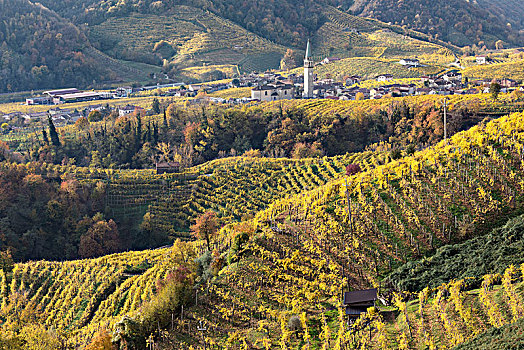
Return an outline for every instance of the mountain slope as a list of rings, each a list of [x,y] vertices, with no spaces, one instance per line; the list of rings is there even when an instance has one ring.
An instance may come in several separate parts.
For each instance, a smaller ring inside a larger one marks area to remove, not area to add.
[[[356,0],[351,7],[352,12],[361,16],[376,18],[380,20],[406,26],[432,35],[444,41],[448,41],[460,46],[475,44],[479,46],[487,45],[489,49],[493,48],[496,41],[501,40],[507,44],[518,45],[523,45],[523,38],[517,31],[507,27],[503,19],[496,16],[487,9],[464,0],[456,0],[448,1],[442,0],[432,1],[410,0],[401,1],[391,0]]]
[[[0,91],[14,91],[22,89],[39,89],[56,86],[75,85],[85,85],[110,76],[110,72],[91,58],[84,55],[83,51],[89,47],[89,42],[83,33],[73,25],[42,6],[34,4],[26,0],[0,1],[0,69],[2,78],[0,82]]]
[[[524,30],[524,8],[521,1],[517,0],[477,0],[472,2],[475,3],[479,6],[486,9],[499,18],[505,22],[510,23],[514,29],[520,30]]]
[[[90,26],[88,31],[90,39],[103,51],[113,57],[159,65],[170,63],[172,68],[172,74],[176,75],[180,69],[193,66],[212,65],[239,65],[257,55],[264,54],[272,54],[275,58],[265,64],[261,64],[260,70],[278,68],[280,59],[287,48],[274,43],[248,31],[230,21],[194,7],[176,5],[171,8],[173,15],[155,14],[142,14],[134,12],[121,17],[111,17],[99,24]]]
[[[0,92],[27,90],[33,89],[38,90],[49,88],[75,86],[80,88],[109,81],[144,81],[148,79],[148,72],[160,69],[143,65],[139,70],[132,64],[111,58],[94,48],[83,31],[67,20],[39,4],[35,4],[27,0],[13,0],[11,1],[0,1],[0,76]]]

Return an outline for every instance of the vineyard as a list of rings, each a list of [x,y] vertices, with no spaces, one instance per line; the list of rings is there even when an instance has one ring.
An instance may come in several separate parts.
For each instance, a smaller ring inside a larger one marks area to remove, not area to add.
[[[163,59],[194,69],[179,72],[183,77],[202,80],[202,62],[209,63],[214,66],[225,65],[229,70],[250,55],[271,52],[279,52],[282,56],[284,48],[254,34],[227,20],[195,7],[185,6],[174,6],[176,16],[167,16],[133,13],[125,17],[111,18],[102,23],[91,28],[90,35],[92,39],[107,44],[106,52],[113,56],[123,56],[127,60],[149,61],[161,64]],[[277,67],[273,65],[262,67],[265,69]],[[162,47],[159,42],[165,42]]]
[[[245,261],[234,269],[230,267],[216,285],[216,294],[229,296],[220,300],[216,308],[217,325],[226,323],[232,318],[231,309],[236,320],[245,320],[242,334],[248,336],[255,329],[254,320],[271,320],[273,328],[270,333],[278,332],[280,318],[305,312],[311,320],[322,321],[322,310],[336,306],[337,291],[346,283],[355,288],[373,285],[378,287],[382,276],[394,266],[411,258],[420,256],[434,247],[479,233],[505,221],[504,217],[521,205],[522,184],[520,180],[524,127],[522,114],[514,114],[453,136],[449,143],[440,143],[437,147],[420,152],[413,157],[390,163],[348,178],[333,181],[322,187],[271,204],[268,209],[258,213],[253,220],[238,225],[242,231],[235,231],[235,226],[224,229],[222,240],[228,242],[241,232],[252,230],[260,231],[245,246]],[[444,303],[445,292],[441,291],[435,298],[433,313],[441,311],[442,317],[433,317],[428,333],[437,339],[438,330],[447,327],[447,336],[440,341],[447,346],[460,343],[474,334],[465,332],[450,332],[455,323],[448,322],[443,311],[453,304]],[[385,335],[392,349],[407,341],[407,331],[400,320],[395,336]],[[345,329],[331,332],[335,342],[350,342]],[[494,293],[487,287],[494,282],[485,282],[486,296],[481,299],[490,304]],[[295,343],[284,331],[279,339],[291,345]],[[257,305],[252,304],[249,290],[257,294]],[[511,317],[497,320],[501,325],[510,321]],[[486,330],[492,323],[488,321],[480,324]],[[414,319],[409,313],[413,307],[409,305],[407,319]],[[423,332],[416,342],[426,339]],[[252,331],[245,329],[250,324]]]
[[[412,259],[420,258],[437,247],[488,232],[504,223],[521,208],[524,189],[522,178],[524,139],[524,114],[516,113],[474,127],[432,147],[395,161],[384,155],[369,152],[330,158],[296,160],[236,157],[221,159],[188,169],[185,179],[175,175],[154,175],[152,171],[122,171],[76,168],[75,177],[84,182],[112,178],[107,192],[117,207],[148,205],[151,215],[161,217],[160,210],[176,200],[148,204],[157,193],[168,193],[185,180],[190,188],[188,204],[165,210],[181,211],[192,217],[209,209],[216,211],[226,224],[212,242],[214,253],[208,253],[210,277],[199,277],[198,302],[187,306],[187,321],[171,323],[171,340],[184,349],[188,343],[204,345],[194,330],[198,321],[205,322],[207,331],[204,338],[209,346],[239,348],[248,344],[260,349],[279,347],[293,348],[308,343],[314,348],[351,347],[406,349],[440,348],[458,345],[494,326],[499,327],[519,319],[524,309],[520,268],[511,266],[501,275],[489,274],[483,278],[480,287],[470,283],[470,279],[455,279],[436,288],[425,288],[414,298],[407,293],[386,297],[385,310],[398,310],[394,323],[371,310],[351,328],[346,325],[344,311],[339,306],[340,290],[374,286],[385,292],[389,286],[383,280],[390,270]],[[76,262],[32,262],[16,265],[11,275],[2,277],[2,311],[8,318],[5,327],[16,326],[16,305],[35,307],[37,320],[69,334],[72,339],[89,339],[98,327],[110,328],[124,315],[132,316],[155,294],[157,281],[163,279],[170,270],[187,261],[178,243],[175,247],[134,253],[125,253]],[[44,166],[33,171],[60,178],[68,167]],[[347,164],[359,164],[362,170],[350,176],[344,176]],[[291,332],[287,325],[291,316],[298,319],[301,331]],[[198,241],[185,246],[195,248],[199,255],[204,252],[204,245]],[[165,221],[173,220],[172,214],[165,214]]]
[[[285,196],[300,193],[306,190],[315,188],[343,175],[346,165],[354,163],[367,170],[388,162],[388,154],[378,152],[364,152],[342,156],[317,159],[312,158],[298,160],[288,159],[255,158],[237,157],[221,159],[188,169],[185,173],[156,175],[153,170],[110,170],[48,165],[42,168],[35,164],[33,172],[44,175],[49,178],[60,178],[64,173],[81,181],[96,182],[101,181],[105,183],[106,195],[105,201],[107,214],[122,220],[135,220],[140,222],[147,213],[153,229],[169,233],[173,237],[188,238],[188,228],[192,220],[207,210],[214,210],[226,223],[238,221],[246,215],[253,214],[265,208],[274,201]]]
[[[34,321],[68,335],[71,342],[74,337],[91,337],[99,327],[111,327],[123,314],[133,314],[144,301],[151,299],[155,292],[155,282],[163,277],[173,268],[183,265],[184,261],[180,259],[180,252],[174,248],[166,249],[116,254],[96,259],[64,262],[32,262],[15,266],[11,276],[0,275],[2,312],[8,323],[14,317],[17,308],[25,308],[31,310]]]
[[[504,78],[517,80],[521,80],[524,75],[524,61],[522,60],[509,62],[484,65],[479,65],[466,68],[462,73],[471,80],[472,79],[491,79],[494,77]]]

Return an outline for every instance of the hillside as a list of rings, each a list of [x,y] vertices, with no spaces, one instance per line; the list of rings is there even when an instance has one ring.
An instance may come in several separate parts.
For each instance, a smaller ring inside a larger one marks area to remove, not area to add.
[[[360,173],[346,178],[335,178],[324,185],[272,202],[252,218],[236,224],[226,225],[212,242],[214,253],[200,260],[196,280],[201,282],[198,307],[187,301],[185,309],[186,323],[196,325],[198,321],[204,319],[209,330],[207,341],[239,347],[243,339],[261,348],[264,341],[276,346],[279,341],[291,346],[297,346],[303,338],[293,338],[281,327],[291,316],[304,313],[313,344],[321,345],[327,341],[320,333],[324,317],[330,330],[332,342],[351,342],[339,328],[336,309],[340,288],[348,283],[351,289],[377,285],[389,270],[406,261],[430,252],[436,247],[477,235],[503,224],[522,207],[521,164],[521,135],[524,131],[524,115],[516,113],[457,134],[449,140],[405,158],[367,169]],[[462,342],[473,335],[468,326],[452,308],[455,302],[473,303],[474,310],[481,310],[496,301],[498,310],[489,318],[476,311],[476,329],[488,329],[493,322],[509,323],[512,312],[501,288],[490,289],[493,279],[486,277],[486,296],[476,300],[476,294],[483,291],[460,292],[458,298],[444,299],[444,288],[452,290],[454,283],[429,294],[422,310],[428,319],[423,329],[416,315],[417,304],[409,303],[408,310],[414,336],[409,340],[413,346],[424,343],[425,333],[437,344],[449,346]],[[85,332],[100,322],[111,329],[124,310],[140,324],[148,324],[136,314],[130,297],[135,284],[126,281],[99,305],[90,328],[82,329],[78,336],[85,341]],[[37,290],[42,278],[29,277],[39,275],[46,263],[17,264],[10,289]],[[133,278],[144,280],[139,285],[152,285],[174,266],[160,262],[158,254],[167,254],[169,250],[154,251],[148,260],[153,266]],[[199,335],[190,332],[185,325],[177,322],[167,339],[174,344],[200,344]],[[52,289],[49,298],[54,301],[44,314],[50,325],[62,325],[62,308],[53,307],[60,304],[63,296]],[[388,348],[396,348],[402,333],[409,332],[400,317],[396,325],[386,323],[385,331]],[[88,303],[91,293],[77,297],[78,303]],[[200,169],[206,173],[220,165],[211,163]],[[270,184],[265,178],[255,175],[252,180]],[[137,264],[150,253],[144,252],[141,258],[133,259]],[[60,273],[62,264],[48,269]],[[200,252],[206,251],[201,241],[197,245]],[[222,188],[223,184],[217,183],[210,188]],[[381,334],[372,331],[372,338]]]
[[[26,0],[14,0],[9,2],[1,1],[0,6],[0,68],[2,78],[0,82],[0,92],[34,89],[68,85],[73,81],[83,85],[90,84],[94,80],[102,80],[111,74],[105,67],[91,57],[86,55],[84,51],[91,46],[84,34],[73,25],[40,5],[36,5]]]
[[[97,42],[101,50],[113,57],[134,61],[141,61],[152,64],[162,65],[164,59],[175,67],[171,74],[181,74],[177,71],[186,67],[208,65],[229,65],[242,67],[252,61],[259,55],[264,54],[273,55],[274,59],[269,59],[265,66],[262,61],[250,69],[264,70],[278,67],[279,61],[286,49],[256,35],[229,21],[194,7],[184,6],[174,6],[169,9],[174,15],[169,16],[165,15],[131,13],[123,17],[111,17],[99,24],[89,27],[89,36],[93,42]],[[212,80],[211,77],[200,76],[206,80]]]
[[[524,60],[519,60],[517,61],[491,64],[487,65],[480,65],[469,67],[463,70],[463,75],[470,79],[489,79],[495,76],[498,77],[510,79],[521,79],[524,75]]]
[[[376,0],[372,1],[356,0],[350,8],[352,12],[361,16],[377,18],[382,21],[400,25],[429,34],[442,40],[459,46],[463,46],[475,44],[481,48],[484,44],[489,48],[494,48],[496,41],[500,40],[506,44],[520,46],[523,42],[522,36],[517,29],[506,26],[507,21],[490,11],[492,6],[485,7],[465,0],[441,1],[430,1],[411,0],[399,2],[391,0]],[[521,19],[520,14],[513,17]],[[521,8],[517,4],[515,8]]]
[[[521,4],[518,0],[497,0],[493,1],[487,0],[477,0],[476,3],[481,7],[487,10],[502,20],[508,22],[512,25],[514,29],[520,30],[524,29],[524,10]]]
[[[418,292],[426,287],[435,288],[442,284],[454,279],[468,279],[468,284],[480,286],[480,277],[487,274],[496,273],[502,274],[505,269],[513,264],[517,265],[524,261],[523,250],[524,235],[523,224],[524,216],[521,215],[509,221],[503,226],[493,230],[488,234],[472,238],[463,243],[448,245],[439,248],[428,258],[416,261],[411,261],[402,266],[389,275],[387,279],[395,285],[396,289],[414,292]]]

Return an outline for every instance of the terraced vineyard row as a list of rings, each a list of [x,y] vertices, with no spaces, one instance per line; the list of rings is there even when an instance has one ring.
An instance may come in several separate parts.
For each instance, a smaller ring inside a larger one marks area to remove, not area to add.
[[[61,332],[66,332],[74,336],[69,340],[90,338],[99,327],[111,327],[124,314],[133,314],[144,301],[148,301],[155,294],[155,282],[161,279],[173,268],[182,264],[179,251],[174,248],[115,254],[95,259],[63,262],[32,262],[16,265],[11,276],[0,275],[0,295],[3,314],[7,324],[18,317],[16,309],[25,308],[33,310],[34,321]]]
[[[246,335],[257,320],[269,320],[272,335],[276,332],[293,344],[278,328],[280,318],[277,314],[288,316],[306,311],[309,317],[320,317],[323,308],[317,303],[328,302],[336,306],[340,288],[347,282],[352,289],[380,285],[380,278],[395,265],[423,254],[434,247],[485,231],[505,219],[505,215],[521,206],[524,189],[521,179],[524,168],[524,115],[517,113],[455,135],[450,141],[418,153],[411,157],[389,163],[351,177],[344,179],[334,180],[319,188],[274,202],[265,210],[260,212],[250,221],[239,224],[239,232],[245,232],[247,224],[262,233],[254,235],[245,248],[247,259],[236,269],[224,274],[218,295],[229,292],[236,297],[227,309],[217,303],[217,313],[223,314],[220,324],[227,323],[233,308],[235,319],[244,320],[242,333]],[[233,224],[222,232],[221,242],[230,242],[237,233]],[[406,340],[396,339],[389,343],[393,349]],[[345,331],[337,334],[340,341],[346,342]],[[253,304],[252,293],[256,293],[261,303]],[[313,261],[317,269],[308,266]],[[433,322],[441,322],[436,316]],[[455,334],[448,329],[449,336]]]

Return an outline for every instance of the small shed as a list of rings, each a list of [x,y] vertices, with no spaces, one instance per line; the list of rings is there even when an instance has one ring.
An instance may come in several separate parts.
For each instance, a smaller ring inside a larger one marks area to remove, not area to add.
[[[156,174],[173,173],[178,173],[180,169],[180,164],[177,162],[158,162],[160,163],[156,163]]]
[[[345,292],[344,293],[343,303],[346,308],[346,314],[351,320],[355,320],[359,317],[361,313],[365,313],[369,307],[373,307],[377,298],[377,289],[368,289],[366,290],[359,290],[355,291]]]

